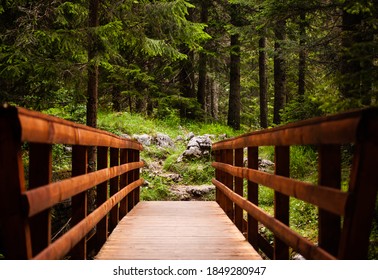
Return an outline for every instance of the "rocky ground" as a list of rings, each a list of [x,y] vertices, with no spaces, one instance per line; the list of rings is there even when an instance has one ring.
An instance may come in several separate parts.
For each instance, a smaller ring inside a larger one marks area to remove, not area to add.
[[[211,153],[212,142],[219,141],[225,139],[227,135],[199,135],[197,136],[192,133],[182,136],[178,136],[174,141],[167,135],[158,133],[154,136],[145,134],[141,135],[125,136],[136,140],[144,146],[145,150],[144,154],[146,158],[141,157],[145,162],[144,174],[148,174],[148,176],[154,180],[149,181],[147,177],[144,188],[151,189],[156,187],[154,182],[158,181],[167,183],[169,190],[169,198],[172,200],[213,200],[215,197],[215,187],[208,181],[197,184],[186,184],[183,179],[185,170],[181,167],[187,165],[194,165],[199,161],[209,166],[213,160]],[[164,168],[166,161],[170,154],[175,154],[179,154],[172,164],[180,167],[172,168],[169,171]],[[265,159],[260,159],[260,169],[271,170],[275,163]],[[202,172],[207,172],[198,167],[198,172],[193,176],[200,176]]]
[[[183,182],[183,174],[169,170],[164,169],[165,162],[170,154],[178,154],[177,159],[171,164],[184,164],[188,165],[193,164],[197,161],[208,161],[209,166],[211,163],[211,150],[212,140],[216,137],[211,135],[195,136],[192,132],[184,136],[180,136],[173,140],[168,136],[164,134],[159,133],[155,136],[147,135],[134,135],[130,137],[144,145],[146,158],[141,157],[145,162],[145,167],[142,171],[154,179],[150,181],[147,178],[144,188],[151,189],[155,188],[154,183],[159,177],[162,182],[166,182],[169,192],[169,198],[172,200],[209,200],[214,199],[215,187],[209,184],[201,184],[197,185],[187,184]],[[226,136],[217,136],[218,139]],[[175,170],[180,168],[170,168]]]

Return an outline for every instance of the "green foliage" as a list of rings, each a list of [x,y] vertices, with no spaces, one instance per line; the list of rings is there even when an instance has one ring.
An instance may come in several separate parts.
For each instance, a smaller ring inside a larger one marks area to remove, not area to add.
[[[142,177],[149,183],[149,187],[142,187],[141,190],[140,196],[141,200],[147,201],[166,200],[170,200],[174,198],[170,192],[169,187],[170,182],[158,176],[151,176],[151,174],[143,173],[142,172]]]
[[[290,177],[303,180],[304,181],[308,181],[316,183],[317,177],[317,154],[316,150],[312,147],[304,146],[291,146],[290,153]]]
[[[319,107],[322,105],[319,101],[312,99],[308,96],[299,96],[290,101],[285,107],[281,115],[283,123],[287,123],[294,122],[319,116],[323,115],[323,111]]]

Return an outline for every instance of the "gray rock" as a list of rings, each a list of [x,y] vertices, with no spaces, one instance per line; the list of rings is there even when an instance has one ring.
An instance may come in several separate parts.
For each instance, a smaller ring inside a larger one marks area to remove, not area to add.
[[[160,133],[157,133],[155,140],[156,145],[162,147],[174,148],[175,146],[174,142],[173,141],[168,135]]]
[[[195,136],[190,139],[187,145],[187,148],[183,153],[178,159],[177,161],[180,162],[185,158],[200,158],[200,157],[209,155],[212,146],[212,142],[209,136],[207,135],[203,135],[205,136]]]
[[[191,140],[195,135],[193,132],[190,132],[187,136],[187,140]]]
[[[260,159],[259,157],[259,166],[263,168],[266,168],[274,166],[274,163],[272,161],[265,159]]]
[[[202,186],[189,186],[186,188],[186,192],[194,196],[202,196],[207,194],[215,190],[215,186],[211,185],[206,185]]]
[[[131,136],[127,134],[121,134],[120,137],[123,138],[127,139],[131,139]]]
[[[216,190],[214,185],[189,186],[185,185],[176,185],[171,188],[171,192],[178,197],[179,200],[184,200],[182,201],[191,200],[201,200],[203,196],[204,196]]]
[[[221,142],[221,140],[224,140],[228,137],[227,136],[226,134],[222,134],[218,136],[218,138]]]
[[[207,135],[203,135],[205,136],[196,136],[191,138],[187,146],[188,150],[191,147],[197,147],[204,151],[206,150],[209,151],[211,150],[212,142],[209,136]]]
[[[153,140],[153,139],[150,135],[144,134],[140,135],[133,135],[133,138],[143,145],[146,146],[150,146],[152,144]]]

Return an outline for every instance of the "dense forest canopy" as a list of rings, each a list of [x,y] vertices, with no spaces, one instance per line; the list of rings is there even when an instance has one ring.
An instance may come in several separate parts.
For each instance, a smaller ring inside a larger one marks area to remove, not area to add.
[[[0,3],[0,102],[7,102],[37,110],[52,110],[57,108],[64,117],[96,126],[97,110],[129,111],[162,118],[173,115],[183,118],[224,122],[236,129],[266,127],[319,115],[368,106],[375,106],[378,101],[377,78],[378,56],[377,36],[378,22],[378,2],[373,0],[223,0],[211,1],[187,0],[93,0],[85,1],[7,0]]]

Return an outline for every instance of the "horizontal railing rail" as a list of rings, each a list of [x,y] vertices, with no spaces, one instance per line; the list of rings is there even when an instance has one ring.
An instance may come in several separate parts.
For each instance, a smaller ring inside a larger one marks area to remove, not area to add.
[[[0,110],[0,226],[1,234],[0,239],[4,246],[4,254],[6,259],[85,259],[94,251],[98,251],[117,224],[139,201],[139,188],[144,182],[139,176],[143,163],[140,159],[140,151],[144,148],[138,142],[120,137],[110,133],[26,109],[8,106],[3,106]],[[52,183],[52,148],[54,144],[72,145],[72,177]],[[54,241],[51,237],[52,217],[51,212],[54,206],[68,200],[71,204],[70,230]],[[88,172],[88,153],[90,149],[95,150],[97,155],[97,171]],[[25,181],[23,158],[23,153],[28,155],[28,185]],[[89,202],[89,190],[95,201]]]
[[[308,259],[366,259],[369,245],[369,239],[378,189],[378,177],[375,170],[378,165],[378,109],[371,108],[330,116],[317,118],[259,131],[215,143],[212,147],[216,161],[212,164],[216,171],[213,183],[217,187],[216,200],[241,231],[246,231],[248,240],[254,247],[271,259],[289,259],[291,249]],[[289,204],[290,196],[315,206],[319,209],[318,216],[318,241],[313,242],[301,236],[289,226],[290,209]],[[318,170],[318,183],[303,182],[290,177],[290,147],[296,145],[310,145],[318,150],[318,166],[313,167]],[[348,190],[341,190],[341,145],[351,145],[354,152]],[[274,146],[275,151],[274,174],[258,169],[259,151],[260,146]],[[270,215],[258,207],[259,203],[259,190],[262,186],[274,190],[274,214]],[[260,229],[263,225],[275,235],[273,245],[262,235]],[[244,181],[247,181],[246,198],[244,194]],[[244,212],[247,212],[247,220],[244,219]]]

